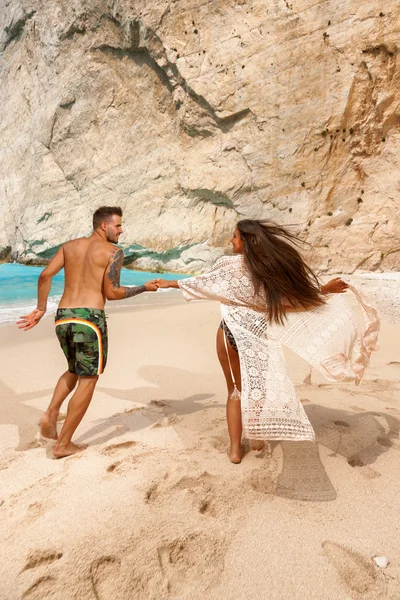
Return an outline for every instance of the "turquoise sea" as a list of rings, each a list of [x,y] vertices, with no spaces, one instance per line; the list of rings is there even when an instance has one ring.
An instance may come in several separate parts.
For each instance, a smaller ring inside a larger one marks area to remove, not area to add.
[[[29,266],[13,263],[0,264],[0,322],[13,321],[21,315],[23,311],[31,310],[36,306],[37,288],[37,279],[44,267]],[[166,279],[179,279],[188,277],[184,275],[165,273],[160,274],[156,273],[134,271],[123,268],[121,271],[121,285],[141,285],[152,279],[159,277]],[[63,270],[53,278],[51,291],[49,297],[48,307],[49,313],[55,312],[56,307],[63,290],[64,280],[64,275]]]

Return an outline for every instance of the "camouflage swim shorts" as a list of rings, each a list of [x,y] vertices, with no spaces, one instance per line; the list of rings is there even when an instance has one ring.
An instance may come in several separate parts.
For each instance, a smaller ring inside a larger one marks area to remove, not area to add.
[[[104,311],[99,309],[85,308],[62,308],[57,310],[55,321],[56,334],[68,362],[68,371],[81,376],[95,376],[101,374],[106,366],[108,345],[106,320]]]

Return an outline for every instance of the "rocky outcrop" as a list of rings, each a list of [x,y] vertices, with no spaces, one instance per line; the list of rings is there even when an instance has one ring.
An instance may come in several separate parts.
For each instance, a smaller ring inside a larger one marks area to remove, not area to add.
[[[398,269],[400,252],[399,169],[400,141],[400,80],[398,38],[400,19],[397,1],[356,3],[346,0],[251,1],[123,0],[73,0],[3,0],[0,22],[0,248],[11,247],[12,258],[25,262],[46,261],[64,240],[89,233],[92,210],[103,204],[123,206],[126,262],[137,268],[197,272],[205,269],[225,251],[235,222],[241,218],[270,218],[284,224],[294,224],[312,245],[311,261],[325,272]]]

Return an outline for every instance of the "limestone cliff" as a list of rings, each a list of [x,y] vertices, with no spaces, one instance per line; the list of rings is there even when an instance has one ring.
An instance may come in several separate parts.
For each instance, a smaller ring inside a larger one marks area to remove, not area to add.
[[[99,0],[0,0],[0,252],[23,262],[47,259],[64,240],[89,233],[91,214],[100,204],[121,205],[124,210],[126,256],[136,267],[194,272],[205,269],[224,251],[236,221],[241,218],[271,218],[283,224],[295,223],[313,246],[312,262],[323,271],[352,271],[356,269],[399,269],[400,244],[399,173],[400,131],[400,73],[399,64],[400,16],[398,0],[360,2],[352,0]]]

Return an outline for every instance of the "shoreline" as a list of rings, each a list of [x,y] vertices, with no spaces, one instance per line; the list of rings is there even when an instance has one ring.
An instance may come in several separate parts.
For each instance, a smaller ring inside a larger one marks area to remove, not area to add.
[[[343,277],[345,281],[352,284],[356,287],[364,294],[371,299],[381,316],[392,323],[400,323],[400,272],[377,273],[373,272],[360,273],[350,276],[346,276],[339,274],[334,274],[322,277],[321,281],[326,282],[330,279],[336,277]],[[17,304],[13,303],[6,303],[0,306],[0,327],[11,325],[15,322],[14,317],[18,318],[17,312],[31,310],[35,307],[36,299],[32,299],[32,303],[24,300]],[[154,301],[148,298],[153,294],[149,292],[136,297],[135,299],[129,299],[122,301],[106,303],[106,312],[114,309],[114,307],[132,306],[140,304],[146,305],[152,302],[159,302],[158,298],[159,294],[180,292],[179,290],[169,289],[156,292],[153,297]],[[52,307],[45,316],[45,319],[55,314],[55,313],[60,296],[56,295],[48,297]],[[1,313],[8,310],[13,311],[13,317],[3,321]]]

